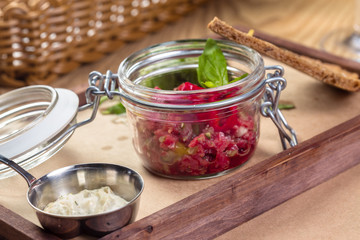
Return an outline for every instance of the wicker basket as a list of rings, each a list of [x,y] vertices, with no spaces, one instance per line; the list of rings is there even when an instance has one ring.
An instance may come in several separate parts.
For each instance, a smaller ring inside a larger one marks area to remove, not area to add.
[[[151,32],[156,31],[167,23],[174,21],[206,1],[207,0],[16,0],[0,0],[0,86],[19,87],[34,84],[48,84],[55,80],[59,75],[67,73],[84,63],[92,62],[119,48],[127,42],[136,40]]]

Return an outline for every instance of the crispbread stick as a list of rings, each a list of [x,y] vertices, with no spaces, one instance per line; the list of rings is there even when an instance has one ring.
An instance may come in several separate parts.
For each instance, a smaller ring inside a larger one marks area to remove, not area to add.
[[[270,43],[254,37],[240,31],[215,17],[208,25],[208,28],[214,32],[230,40],[240,44],[245,45],[269,57],[284,63],[315,78],[316,79],[328,84],[344,90],[354,92],[360,90],[360,81],[358,75],[355,73],[349,72],[336,65],[324,63],[318,60],[297,54],[288,50],[280,48]]]

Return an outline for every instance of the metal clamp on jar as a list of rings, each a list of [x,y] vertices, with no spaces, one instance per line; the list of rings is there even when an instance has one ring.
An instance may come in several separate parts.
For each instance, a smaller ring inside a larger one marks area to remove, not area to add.
[[[251,158],[258,142],[260,114],[271,119],[278,128],[283,148],[297,144],[295,131],[289,126],[278,108],[278,103],[281,91],[286,87],[286,81],[283,77],[283,69],[278,66],[264,67],[263,59],[257,52],[247,47],[228,41],[218,41],[218,45],[223,52],[228,64],[229,77],[236,77],[244,73],[249,73],[244,79],[220,87],[186,91],[172,91],[183,80],[182,73],[191,78],[198,65],[198,59],[204,48],[206,40],[184,40],[163,43],[138,51],[127,58],[120,64],[117,74],[108,71],[105,75],[96,71],[89,74],[89,87],[86,91],[87,104],[78,108],[78,98],[73,92],[63,89],[55,89],[45,86],[32,86],[10,92],[0,97],[1,109],[1,122],[0,153],[13,160],[26,169],[36,166],[50,157],[60,149],[76,128],[90,122],[95,118],[101,97],[106,96],[110,99],[117,95],[127,110],[127,115],[133,130],[134,147],[146,168],[150,171],[162,176],[181,179],[207,178],[222,175],[240,166]],[[76,124],[76,112],[93,107],[93,111],[89,119]],[[11,174],[11,170],[4,166],[0,171],[0,179]],[[274,71],[265,76],[265,71]],[[161,84],[161,89],[153,87]]]

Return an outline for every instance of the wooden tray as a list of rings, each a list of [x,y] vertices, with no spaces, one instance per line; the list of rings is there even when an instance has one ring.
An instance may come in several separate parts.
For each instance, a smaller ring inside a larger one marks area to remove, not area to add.
[[[360,163],[360,115],[293,147],[242,171],[238,172],[218,182],[213,185],[182,200],[131,224],[102,238],[105,239],[211,239],[224,233],[313,187]],[[40,227],[5,208],[0,205],[0,235],[6,239],[55,239],[57,238],[44,232]]]
[[[157,239],[161,238],[168,239],[210,239],[218,236],[283,203],[288,200],[354,166],[359,163],[359,139],[360,115],[349,120],[301,143],[296,147],[282,152],[244,170],[240,170],[217,181],[211,186],[139,220],[120,230],[106,236],[102,239],[137,239],[146,238]],[[14,239],[50,239],[55,237],[46,233],[38,226],[6,208],[0,206],[0,237]],[[326,107],[342,111],[335,112],[341,120],[349,119],[342,116],[354,116],[352,106],[348,101],[350,97],[345,93],[336,91],[322,85],[314,80],[311,80],[311,90],[309,84],[304,88],[311,93],[297,96],[302,101],[310,96],[321,101],[325,99],[330,101],[334,96],[341,95],[342,101],[337,107],[329,106],[329,101],[318,105],[310,110],[321,110]],[[84,67],[69,77],[70,80],[75,79],[80,76],[86,79],[86,74],[91,70],[105,70],[94,68],[95,64]],[[100,66],[109,69],[110,62],[119,62],[119,54],[113,54]],[[314,128],[313,123],[305,122],[311,118],[305,115],[304,128]],[[75,89],[81,98],[83,97],[83,87]],[[300,80],[304,80],[303,75],[296,75]],[[149,44],[145,39],[142,44]],[[296,101],[296,106],[302,107]],[[324,92],[317,91],[324,88]],[[324,121],[325,117],[317,121]],[[285,68],[286,75],[289,69]],[[326,91],[327,97],[323,96]],[[70,84],[69,80],[65,85]],[[292,83],[288,83],[291,88]],[[355,103],[356,98],[351,103]],[[294,129],[300,131],[304,129]]]

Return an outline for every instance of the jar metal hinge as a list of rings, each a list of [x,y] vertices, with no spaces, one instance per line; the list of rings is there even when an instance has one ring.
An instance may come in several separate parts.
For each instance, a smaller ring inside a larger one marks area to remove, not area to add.
[[[80,124],[85,124],[94,120],[99,107],[101,97],[106,96],[109,100],[113,99],[114,95],[119,95],[119,91],[116,91],[116,87],[117,75],[113,74],[109,69],[105,75],[99,72],[95,71],[90,73],[88,78],[89,86],[86,90],[85,94],[86,100],[86,104],[80,107],[79,110],[80,111],[93,107],[93,111],[91,117],[87,120]]]
[[[264,69],[273,71],[273,73],[268,73],[265,81],[267,85],[265,89],[265,93],[263,97],[263,102],[261,105],[261,114],[265,117],[270,118],[274,123],[278,129],[283,149],[287,149],[288,144],[292,147],[298,144],[297,139],[295,131],[287,122],[284,117],[279,108],[279,103],[280,95],[281,91],[285,89],[287,83],[285,78],[283,78],[284,71],[281,66],[268,66]]]
[[[92,108],[92,112],[91,116],[87,119],[80,122],[74,124],[64,133],[59,137],[59,141],[64,136],[75,130],[77,128],[91,122],[95,119],[99,106],[101,97],[106,95],[108,99],[113,99],[113,95],[119,93],[115,89],[117,76],[110,71],[109,70],[105,76],[101,73],[96,71],[94,71],[89,74],[88,80],[89,82],[89,86],[86,90],[85,95],[86,99],[86,103],[78,108],[78,112],[91,108]]]

